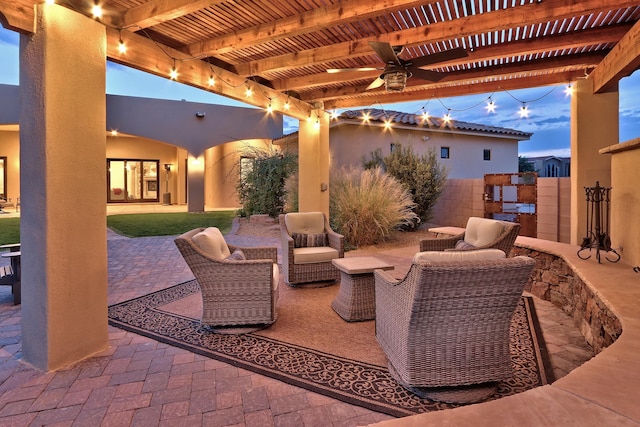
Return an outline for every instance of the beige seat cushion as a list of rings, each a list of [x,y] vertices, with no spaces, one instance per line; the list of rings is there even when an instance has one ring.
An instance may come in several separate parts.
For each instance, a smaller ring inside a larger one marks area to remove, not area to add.
[[[216,259],[223,259],[229,257],[230,251],[222,234],[217,227],[209,227],[204,230],[194,235],[193,240],[198,246],[201,249],[210,256]]]
[[[496,240],[503,231],[505,226],[499,221],[486,218],[470,217],[466,226],[464,241],[467,243],[476,247],[480,247],[488,244]]]
[[[294,248],[294,264],[302,264],[323,262],[330,261],[335,258],[339,258],[339,251],[330,247],[309,247],[307,248]]]
[[[486,261],[506,258],[506,254],[502,250],[496,249],[482,249],[478,250],[458,251],[432,251],[420,252],[415,255],[412,261],[417,264],[431,264],[441,262],[470,261]]]
[[[278,289],[279,281],[279,274],[280,276],[279,268],[278,264],[274,263],[273,265],[272,276],[272,287],[273,291]]]
[[[324,214],[321,212],[305,212],[301,213],[289,213],[285,215],[285,223],[289,235],[294,233],[307,234],[317,234],[325,232],[324,225]]]

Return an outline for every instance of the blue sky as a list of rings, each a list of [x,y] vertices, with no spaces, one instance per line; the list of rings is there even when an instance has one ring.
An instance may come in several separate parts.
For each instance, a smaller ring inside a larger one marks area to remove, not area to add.
[[[566,85],[560,85],[505,92],[500,92],[477,95],[393,104],[376,104],[369,107],[413,113],[428,111],[431,115],[441,117],[449,111],[453,119],[488,125],[506,127],[534,133],[530,140],[519,143],[519,154],[528,157],[543,155],[568,156],[570,143],[570,99],[564,92]],[[107,93],[143,97],[169,99],[248,107],[246,104],[166,79],[108,62],[106,79]],[[621,80],[619,85],[620,137],[621,142],[640,137],[640,111],[635,100],[640,99],[640,70]],[[19,84],[18,50],[19,34],[0,27],[0,84]],[[297,125],[297,120],[285,118],[285,132],[294,131]],[[520,118],[518,111],[524,102],[530,111],[528,118]],[[496,106],[494,114],[487,112],[485,106],[490,95]]]

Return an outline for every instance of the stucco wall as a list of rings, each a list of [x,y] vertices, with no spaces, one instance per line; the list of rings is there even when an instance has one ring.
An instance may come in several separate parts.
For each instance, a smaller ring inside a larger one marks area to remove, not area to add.
[[[14,203],[20,195],[20,184],[19,167],[20,163],[19,154],[19,132],[15,131],[0,131],[0,157],[7,157],[7,180],[6,185],[7,197],[12,199]]]
[[[330,139],[330,145],[331,167],[351,166],[362,166],[363,159],[370,160],[370,152],[381,149],[383,155],[389,155],[391,144],[399,144],[403,146],[411,145],[416,152],[422,154],[430,148],[436,149],[437,160],[449,170],[449,179],[474,178],[480,178],[489,173],[512,173],[518,171],[518,145],[516,140],[497,138],[485,135],[469,135],[398,128],[387,130],[380,127],[345,124],[331,128]],[[449,147],[450,159],[440,159],[440,147]],[[483,152],[486,148],[491,150],[491,161],[483,161]]]
[[[622,259],[634,266],[640,265],[640,220],[640,195],[638,188],[640,181],[640,138],[625,143],[629,150],[613,152],[611,158],[612,181],[611,200],[611,240],[614,248],[622,247]]]

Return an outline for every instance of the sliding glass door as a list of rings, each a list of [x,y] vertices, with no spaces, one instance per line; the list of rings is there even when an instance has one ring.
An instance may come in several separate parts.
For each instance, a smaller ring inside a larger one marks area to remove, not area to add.
[[[159,202],[158,181],[159,176],[158,172],[159,160],[119,159],[107,159],[107,183],[108,187],[107,200],[108,203],[126,203]]]

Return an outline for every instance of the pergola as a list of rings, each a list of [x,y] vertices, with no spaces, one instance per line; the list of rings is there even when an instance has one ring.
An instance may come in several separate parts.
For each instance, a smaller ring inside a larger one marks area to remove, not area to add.
[[[0,24],[23,34],[20,51],[22,240],[25,289],[23,300],[23,353],[25,360],[42,369],[54,369],[93,354],[106,346],[106,254],[104,220],[104,79],[106,59],[299,119],[300,209],[328,211],[328,192],[323,190],[328,179],[329,111],[333,109],[484,93],[566,83],[575,85],[572,101],[572,240],[577,240],[585,222],[576,189],[610,181],[610,160],[597,155],[599,149],[618,143],[618,81],[640,67],[640,2],[619,0],[490,0],[388,1],[214,0],[57,0],[58,4],[29,0],[0,0]],[[70,159],[81,165],[70,172],[66,168]]]

